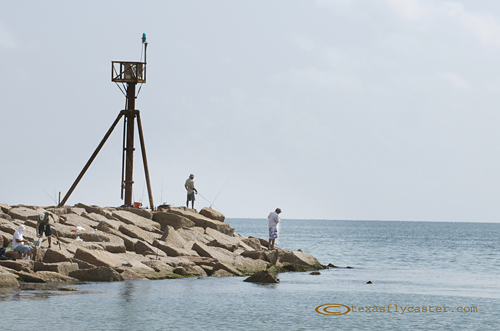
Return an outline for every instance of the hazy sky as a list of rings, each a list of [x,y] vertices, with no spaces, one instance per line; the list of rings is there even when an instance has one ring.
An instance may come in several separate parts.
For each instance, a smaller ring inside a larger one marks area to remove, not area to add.
[[[148,34],[148,77],[135,104],[141,112],[155,204],[164,202],[178,206],[185,204],[184,180],[193,172],[199,193],[212,201],[227,181],[214,206],[228,217],[264,218],[276,207],[283,208],[282,218],[500,222],[500,131],[500,1],[359,0],[277,1],[1,1],[0,6],[0,57],[2,61],[0,141],[0,202],[10,204],[53,205],[57,191],[65,194],[125,104],[125,98],[111,78],[111,61],[140,61],[142,32]],[[120,123],[66,204],[81,203],[119,207],[123,202],[120,198],[122,127]],[[136,138],[134,200],[148,202],[139,143]],[[201,196],[197,196],[196,208],[210,205]]]

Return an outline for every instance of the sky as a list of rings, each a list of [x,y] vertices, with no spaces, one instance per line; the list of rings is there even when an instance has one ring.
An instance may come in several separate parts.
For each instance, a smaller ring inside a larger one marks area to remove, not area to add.
[[[0,203],[52,206],[60,193],[64,196],[125,104],[125,97],[111,78],[111,61],[141,61],[141,33],[148,34],[147,79],[136,100],[136,109],[140,110],[155,204],[186,205],[185,179],[193,172],[198,193],[195,208],[211,206],[231,218],[266,218],[269,212],[280,206],[283,219],[323,219],[500,222],[500,133],[497,128],[500,121],[500,1],[359,0],[147,1],[0,1],[0,56],[2,60],[0,142]],[[67,202],[112,206],[124,204],[120,197],[123,123],[118,125]],[[133,199],[149,206],[139,142],[136,130]]]

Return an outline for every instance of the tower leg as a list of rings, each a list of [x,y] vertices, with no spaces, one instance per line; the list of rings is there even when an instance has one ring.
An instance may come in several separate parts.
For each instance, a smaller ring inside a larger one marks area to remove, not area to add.
[[[136,83],[128,83],[127,90],[127,109],[125,115],[127,119],[126,150],[126,159],[125,182],[125,200],[124,204],[127,206],[132,206],[133,204],[132,198],[133,198],[132,192],[133,182],[133,163],[134,141],[134,126],[136,113],[135,110],[135,91]]]
[[[107,140],[117,124],[121,118],[124,114],[123,110],[117,117],[116,119],[102,140],[94,152],[71,187],[63,199],[59,204],[58,207],[64,206],[64,205],[69,198],[73,191],[75,189],[79,182],[82,178],[101,149]]]
[[[152,193],[149,174],[146,152],[141,121],[140,114],[138,111],[137,115],[138,129],[141,147],[142,155],[147,186],[149,198],[149,201],[151,210],[154,210],[154,206]]]

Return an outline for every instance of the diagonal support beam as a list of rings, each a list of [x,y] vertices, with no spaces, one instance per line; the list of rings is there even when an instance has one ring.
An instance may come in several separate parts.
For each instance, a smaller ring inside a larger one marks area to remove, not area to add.
[[[73,184],[61,202],[59,203],[58,207],[64,206],[64,205],[69,198],[73,191],[75,189],[79,182],[82,178],[101,149],[107,140],[117,124],[120,120],[123,115],[124,115],[124,111],[121,111],[112,125],[90,158]]]

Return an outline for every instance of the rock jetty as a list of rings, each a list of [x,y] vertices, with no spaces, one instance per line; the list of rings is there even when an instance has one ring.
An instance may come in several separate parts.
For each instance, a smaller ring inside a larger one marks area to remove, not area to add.
[[[0,260],[0,286],[18,286],[20,282],[61,283],[88,281],[119,281],[131,279],[160,279],[198,276],[203,277],[248,276],[263,270],[274,275],[280,272],[317,270],[326,268],[312,256],[301,251],[289,251],[281,249],[267,250],[267,240],[237,234],[221,213],[204,207],[200,212],[183,207],[168,207],[155,211],[140,209],[91,206],[80,203],[73,206],[55,207],[43,207],[20,205],[11,206],[0,203],[0,247],[7,247],[20,224],[26,225],[23,235],[31,244],[36,237],[37,216],[44,211],[51,211],[52,248],[48,249],[48,243],[45,238],[41,248],[35,248],[34,260],[24,260],[18,252],[8,249],[5,255],[13,260]]]

